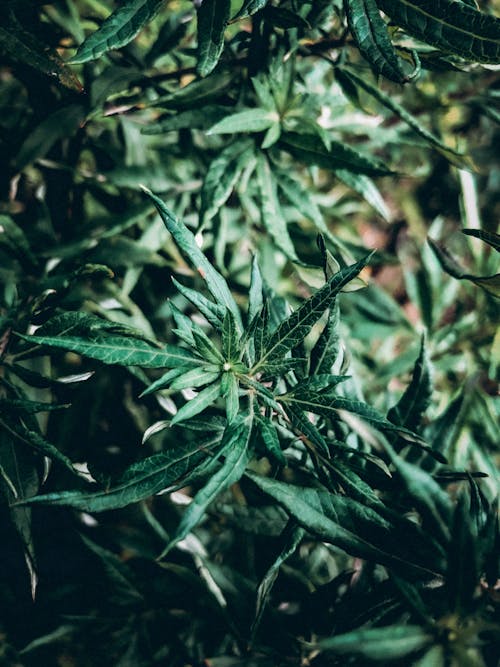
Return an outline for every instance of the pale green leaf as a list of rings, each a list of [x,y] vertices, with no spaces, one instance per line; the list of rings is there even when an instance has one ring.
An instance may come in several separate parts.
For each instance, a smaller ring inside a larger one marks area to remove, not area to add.
[[[384,661],[404,658],[431,645],[434,640],[430,633],[419,626],[405,625],[396,625],[382,628],[364,628],[323,640],[319,642],[319,647],[323,650],[331,651],[336,653],[357,655],[367,659]]]
[[[209,406],[213,405],[216,400],[220,395],[221,389],[220,382],[215,382],[202,390],[194,397],[190,399],[185,405],[181,407],[171,420],[172,425],[188,419],[199,414]]]
[[[296,254],[295,249],[288,230],[286,221],[278,199],[276,182],[269,163],[265,156],[260,152],[257,157],[257,164],[256,169],[259,192],[259,201],[263,224],[279,249],[283,252],[293,261],[299,261]]]
[[[276,111],[258,108],[253,109],[246,109],[236,113],[228,115],[210,128],[207,132],[208,135],[219,134],[229,134],[247,132],[261,132],[280,122],[280,117]]]

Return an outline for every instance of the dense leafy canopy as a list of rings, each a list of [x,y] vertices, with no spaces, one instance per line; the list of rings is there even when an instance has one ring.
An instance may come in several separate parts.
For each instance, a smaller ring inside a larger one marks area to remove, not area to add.
[[[497,204],[500,37],[498,3],[455,0],[123,0],[4,1],[0,7],[0,507],[0,653],[2,665],[279,667],[383,664],[494,667],[498,654],[498,378],[500,363]]]

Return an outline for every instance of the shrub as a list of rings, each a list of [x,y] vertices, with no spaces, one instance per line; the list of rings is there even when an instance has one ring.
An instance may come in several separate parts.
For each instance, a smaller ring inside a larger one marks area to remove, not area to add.
[[[57,0],[46,4],[9,0],[0,9],[2,174],[0,224],[0,432],[2,659],[4,665],[173,665],[252,666],[373,664],[494,666],[498,652],[498,540],[497,503],[499,338],[496,329],[499,289],[495,190],[498,184],[496,67],[499,63],[500,22],[489,3],[420,0],[270,1]]]

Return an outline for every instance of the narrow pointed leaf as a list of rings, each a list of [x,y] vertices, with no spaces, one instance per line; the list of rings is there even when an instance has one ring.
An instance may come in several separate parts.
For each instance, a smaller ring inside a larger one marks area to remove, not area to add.
[[[352,279],[356,277],[368,262],[370,255],[332,276],[330,280],[278,326],[266,342],[264,353],[258,362],[256,367],[260,367],[266,362],[284,357],[287,352],[298,346],[309,332],[310,328],[320,317],[323,313],[332,303],[335,297]]]
[[[29,503],[38,503],[57,506],[66,506],[88,512],[98,512],[118,509],[142,500],[174,486],[180,480],[184,480],[188,472],[191,476],[197,467],[205,461],[206,455],[204,450],[208,451],[220,442],[220,433],[216,433],[210,442],[206,442],[202,447],[199,443],[182,443],[172,448],[131,465],[118,482],[108,489],[90,489],[83,491],[61,491],[38,496],[29,499]]]
[[[263,223],[278,248],[282,250],[292,261],[298,261],[294,246],[288,230],[286,221],[278,199],[276,182],[269,163],[265,156],[261,152],[257,157],[257,165],[256,169],[259,192],[259,199],[262,218]]]
[[[394,100],[394,98],[386,93],[380,88],[372,84],[365,79],[359,76],[350,69],[343,68],[342,72],[353,85],[361,88],[388,109],[394,113],[416,133],[437,149],[451,162],[463,167],[468,167],[467,159],[464,155],[443,143],[444,142],[428,130],[413,116],[407,110]]]
[[[208,135],[223,134],[231,134],[249,132],[261,132],[266,130],[280,121],[279,115],[276,111],[258,108],[246,109],[233,114],[227,115],[221,120],[210,128],[207,132]]]
[[[500,253],[500,235],[496,233],[483,230],[475,229],[463,229],[461,233],[478,238],[487,243],[496,250]]]
[[[406,75],[389,36],[387,27],[381,16],[375,0],[344,0],[344,7],[349,27],[361,53],[369,63],[374,71],[397,83],[404,83],[409,79]]]
[[[265,7],[269,0],[244,0],[242,5],[238,12],[234,17],[235,20],[238,19],[253,15],[254,14],[261,9]]]
[[[220,395],[221,388],[219,382],[215,382],[201,391],[193,398],[188,401],[185,405],[181,407],[171,420],[172,425],[188,419],[199,414],[209,406],[213,405],[214,403]]]
[[[98,58],[110,50],[121,48],[130,42],[138,34],[142,27],[154,18],[163,4],[165,0],[125,0],[103,23],[100,28],[89,36],[79,48],[77,52],[70,62],[74,64],[87,62]]]
[[[211,301],[198,291],[187,287],[172,277],[172,281],[177,289],[207,320],[216,330],[221,330],[225,307]],[[188,330],[186,326],[183,326],[183,330],[187,333]],[[187,319],[183,322],[187,323],[188,318],[184,316]],[[189,328],[192,329],[192,322]],[[176,321],[177,323],[177,314]]]
[[[271,458],[281,465],[286,465],[286,460],[281,448],[276,429],[272,421],[268,419],[259,417],[256,421],[256,424],[259,430],[260,435],[265,447]]]
[[[391,0],[377,0],[378,6],[396,23],[411,35],[445,52],[451,53],[472,61],[495,64],[500,62],[500,20],[493,15],[480,12],[469,3],[452,0],[399,0],[395,2]]]
[[[389,410],[387,417],[391,422],[405,427],[414,430],[419,426],[422,417],[429,405],[431,400],[433,387],[432,382],[430,360],[427,353],[425,339],[422,338],[420,353],[413,370],[411,381],[398,403]]]
[[[146,195],[152,199],[165,225],[174,238],[179,248],[189,260],[195,269],[205,281],[208,289],[217,302],[226,306],[231,310],[240,329],[243,329],[241,318],[238,307],[224,278],[210,263],[199,248],[191,231],[171,213],[162,200],[146,188],[142,188]]]
[[[221,208],[230,196],[242,170],[253,156],[253,142],[249,139],[236,141],[224,148],[210,164],[204,180],[201,192],[200,225],[205,226],[211,219],[215,217]]]
[[[18,334],[21,338],[37,344],[71,351],[107,364],[127,366],[138,366],[154,368],[171,368],[188,363],[196,358],[189,351],[174,345],[167,345],[161,348],[157,348],[147,342],[130,337],[110,335],[98,335],[91,339],[82,337],[68,335],[52,336],[31,336]]]
[[[231,4],[231,0],[203,0],[197,11],[198,22],[197,33],[198,39],[197,62],[197,69],[200,76],[204,77],[211,73],[217,64],[224,48],[224,34],[226,26],[229,20]]]
[[[280,503],[295,520],[309,532],[324,540],[337,546],[353,556],[371,559],[382,564],[394,567],[403,571],[423,574],[426,569],[423,565],[423,557],[418,558],[420,565],[410,560],[410,550],[402,543],[398,554],[395,540],[389,538],[391,531],[395,529],[373,509],[365,507],[352,499],[313,488],[298,487],[259,476],[251,471],[246,473],[259,488]]]
[[[264,303],[263,292],[263,282],[261,273],[258,264],[257,259],[254,255],[252,261],[248,305],[248,312],[247,319],[249,324],[253,322],[255,317],[261,315]]]
[[[376,628],[359,629],[352,632],[320,641],[318,646],[323,650],[330,651],[341,654],[350,654],[373,660],[392,660],[403,658],[423,649],[432,644],[434,636],[419,626],[404,625]]]
[[[361,153],[343,143],[332,140],[329,148],[327,149],[318,135],[288,132],[283,134],[279,142],[281,148],[288,151],[296,158],[309,165],[315,165],[332,171],[341,170],[347,170],[357,174],[365,174],[371,176],[380,176],[389,175],[394,173],[379,160],[369,155]]]
[[[196,495],[186,510],[173,538],[160,557],[164,556],[200,522],[208,506],[221,492],[240,479],[244,472],[251,455],[249,444],[252,427],[251,419],[247,416],[228,424],[222,438],[220,455],[225,456],[224,462],[219,470],[213,474],[208,482]]]
[[[339,325],[340,317],[340,311],[336,299],[332,305],[328,314],[327,322],[316,343],[310,353],[310,373],[315,374],[330,373],[333,365],[338,355],[340,347]]]
[[[251,631],[253,637],[259,625],[266,605],[273,586],[278,576],[281,565],[294,553],[305,535],[304,529],[295,525],[289,523],[285,530],[284,540],[284,544],[279,554],[267,571],[258,587],[257,594],[255,619],[253,620]]]

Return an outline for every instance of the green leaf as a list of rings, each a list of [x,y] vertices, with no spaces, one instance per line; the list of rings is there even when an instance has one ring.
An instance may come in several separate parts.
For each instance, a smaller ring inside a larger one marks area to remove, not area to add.
[[[391,217],[390,212],[379,190],[371,178],[362,174],[357,174],[345,169],[337,169],[335,172],[336,177],[350,188],[362,196],[365,201],[385,220],[389,221]]]
[[[494,64],[500,62],[500,20],[492,15],[480,12],[469,4],[452,0],[399,0],[395,2],[391,0],[377,0],[378,6],[396,23],[411,35],[443,51],[457,55],[468,60]]]
[[[258,417],[255,421],[260,436],[267,451],[272,459],[282,466],[286,466],[286,460],[281,448],[276,429],[272,421],[264,417]]]
[[[426,569],[422,555],[415,559],[414,548],[404,544],[399,536],[397,541],[391,537],[397,529],[373,509],[366,507],[350,498],[333,494],[321,489],[300,487],[259,476],[252,472],[246,472],[247,476],[263,491],[280,503],[295,520],[308,531],[321,539],[337,546],[353,556],[367,558],[409,574],[410,572],[423,574]],[[433,568],[437,563],[428,558]]]
[[[490,294],[495,297],[500,298],[500,273],[489,276],[477,276],[466,272],[462,267],[442,244],[435,241],[428,236],[427,240],[430,246],[444,271],[454,278],[460,280],[468,280],[481,287]]]
[[[247,415],[239,418],[227,425],[222,438],[219,456],[225,456],[224,462],[218,471],[213,474],[207,483],[195,496],[187,508],[179,525],[173,537],[160,556],[161,559],[200,522],[209,504],[224,490],[240,479],[251,456],[249,445],[252,427],[252,419]]]
[[[86,114],[84,106],[80,104],[71,104],[58,109],[54,112],[46,117],[25,139],[16,157],[16,165],[19,172],[28,164],[46,155],[53,145],[59,140],[73,134],[83,122]]]
[[[226,363],[236,362],[240,359],[239,337],[235,321],[233,316],[230,310],[226,310],[223,323],[222,332],[222,355]]]
[[[231,107],[219,105],[206,105],[199,109],[191,109],[177,113],[171,114],[154,123],[152,123],[141,129],[141,134],[146,135],[155,135],[186,128],[191,129],[202,129],[207,130],[217,122],[225,117]]]
[[[260,317],[262,314],[262,310],[264,305],[263,292],[263,282],[261,273],[258,264],[257,259],[254,255],[252,262],[250,282],[248,304],[247,322],[250,326],[256,317]]]
[[[134,331],[130,329],[130,335],[126,336],[103,332],[92,335],[88,333],[81,335],[71,335],[73,327],[70,326],[55,335],[31,335],[17,334],[23,339],[37,344],[71,351],[107,364],[114,364],[126,366],[138,366],[154,368],[173,368],[196,360],[192,353],[182,348],[172,345],[166,345],[162,347],[156,347],[146,341],[134,337]],[[91,318],[97,320],[100,318]]]
[[[411,430],[415,430],[419,425],[422,417],[430,404],[433,389],[431,373],[431,367],[430,360],[428,356],[424,337],[422,337],[420,353],[415,363],[411,381],[398,403],[389,410],[387,417],[391,422],[405,427]]]
[[[293,554],[304,537],[305,533],[304,529],[296,526],[294,523],[289,522],[284,532],[283,538],[284,544],[279,554],[267,571],[258,587],[257,592],[256,608],[255,617],[251,629],[251,635],[254,637],[260,623],[266,605],[273,586],[278,576],[281,565]]]
[[[188,401],[185,405],[181,407],[171,420],[171,425],[190,418],[202,412],[204,409],[213,404],[220,395],[221,389],[220,382],[215,382],[201,391],[193,398]]]
[[[433,636],[421,627],[414,625],[395,625],[390,627],[361,629],[320,641],[318,645],[322,650],[330,651],[341,654],[351,654],[371,660],[388,661],[403,658],[423,649],[432,644]]]
[[[374,71],[397,83],[405,83],[408,78],[397,55],[389,36],[387,27],[381,16],[375,0],[344,0],[344,6],[349,28],[356,42],[361,53],[369,63]]]
[[[223,94],[232,84],[236,74],[235,67],[230,70],[214,72],[210,78],[196,80],[181,88],[178,88],[173,92],[158,98],[152,103],[152,106],[160,106],[175,109],[187,109],[203,107],[211,101],[218,101]]]
[[[443,460],[439,452],[436,452],[423,442],[421,438],[410,430],[389,421],[373,407],[360,401],[336,396],[329,392],[322,392],[307,390],[302,391],[298,390],[276,397],[280,402],[296,404],[303,410],[335,419],[341,419],[352,427],[356,422],[349,418],[349,414],[355,415],[367,422],[378,430],[396,433],[401,437],[413,444],[417,445],[439,460]]]
[[[256,174],[259,191],[259,199],[262,221],[268,232],[278,248],[284,252],[292,261],[299,261],[296,254],[295,249],[288,230],[286,221],[278,199],[277,190],[277,185],[269,163],[265,156],[261,152],[257,156]]]
[[[328,313],[327,321],[319,337],[310,354],[310,375],[317,374],[330,373],[333,365],[338,356],[340,345],[339,325],[340,319],[340,309],[337,301],[335,299]]]
[[[314,223],[317,229],[330,237],[331,233],[326,225],[322,215],[311,194],[310,190],[303,186],[301,182],[284,173],[276,171],[275,174],[278,186],[285,196],[296,209],[305,217]]]
[[[449,537],[449,523],[451,519],[452,505],[448,495],[432,477],[429,473],[421,468],[406,461],[394,451],[389,444],[385,442],[385,447],[397,472],[397,476],[402,483],[407,494],[410,506],[417,509],[423,518],[424,528],[429,530],[438,540],[447,544]]]
[[[441,140],[423,126],[403,107],[394,100],[394,97],[387,94],[380,88],[368,82],[366,79],[359,76],[350,69],[342,68],[343,75],[355,85],[361,88],[384,106],[393,112],[415,132],[438,150],[451,162],[459,166],[468,167],[467,158],[461,153],[444,144]]]
[[[280,117],[276,111],[259,108],[242,110],[234,114],[227,115],[207,131],[207,135],[222,134],[229,134],[247,132],[261,132],[280,122]]]
[[[170,488],[174,489],[180,480],[184,480],[187,474],[191,480],[199,465],[205,461],[207,451],[220,443],[221,433],[216,433],[208,442],[186,443],[181,441],[176,447],[144,459],[130,466],[118,482],[110,488],[100,490],[70,491],[61,491],[33,497],[25,502],[36,503],[58,506],[66,506],[88,512],[98,512],[118,509],[147,498]]]
[[[244,0],[243,4],[236,15],[234,16],[234,20],[244,18],[250,16],[254,14],[266,6],[268,0]]]
[[[225,399],[226,415],[228,423],[233,422],[237,417],[239,413],[239,384],[233,372],[223,372],[221,380],[221,396]]]
[[[174,379],[170,385],[170,389],[173,391],[179,391],[188,388],[197,388],[215,382],[220,375],[220,370],[214,370],[215,366],[213,365],[191,369]]]
[[[236,141],[224,148],[210,164],[204,180],[201,192],[201,204],[199,216],[201,228],[205,226],[218,212],[230,196],[241,173],[253,156],[253,141],[249,139]]]
[[[203,0],[197,11],[198,26],[197,29],[198,43],[197,56],[197,70],[201,77],[206,77],[214,69],[218,62],[224,47],[224,34],[226,26],[229,20],[231,5],[231,0]]]
[[[69,61],[73,64],[84,63],[98,58],[110,50],[120,48],[132,41],[142,28],[146,24],[153,19],[162,7],[164,0],[125,0],[102,24],[100,28],[89,36],[78,49],[76,55]]]
[[[12,60],[39,72],[69,89],[80,93],[84,89],[71,70],[55,51],[48,50],[45,44],[40,43],[32,34],[26,32],[14,16],[11,13],[6,21],[3,15],[0,30],[0,53]]]
[[[478,238],[487,243],[496,250],[500,253],[500,235],[496,233],[482,230],[474,229],[462,229],[462,233],[472,237]]]
[[[222,327],[222,323],[225,310],[224,306],[212,302],[199,292],[183,285],[172,276],[172,281],[177,289],[207,320],[216,330],[220,331]],[[179,312],[171,301],[170,306],[179,327]],[[193,323],[184,315],[186,324],[189,322],[189,327],[182,327],[185,333],[190,332],[193,327]]]
[[[267,362],[284,357],[287,352],[298,346],[307,334],[312,326],[332,303],[335,297],[352,279],[356,277],[368,262],[371,255],[368,256],[351,266],[344,269],[331,277],[327,283],[308,299],[295,311],[279,325],[266,341],[264,354],[260,358],[253,370],[253,373]]]
[[[288,151],[296,158],[309,165],[315,165],[333,171],[346,170],[359,174],[365,174],[371,176],[380,176],[389,175],[394,173],[379,160],[369,155],[361,153],[343,143],[332,140],[328,149],[327,149],[318,135],[287,132],[282,134],[278,145],[283,149]]]
[[[232,311],[240,331],[243,329],[241,318],[238,307],[224,278],[209,262],[196,243],[194,235],[182,222],[178,221],[165,205],[163,201],[147,189],[143,188],[147,196],[151,198],[168,230],[172,235],[178,246],[205,282],[209,291],[219,304],[224,305]]]

